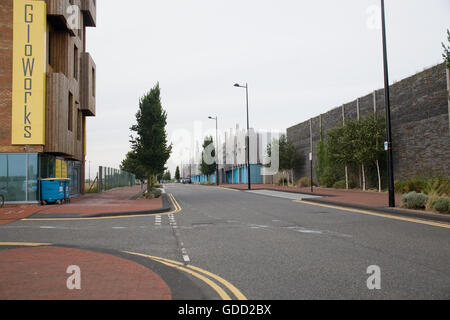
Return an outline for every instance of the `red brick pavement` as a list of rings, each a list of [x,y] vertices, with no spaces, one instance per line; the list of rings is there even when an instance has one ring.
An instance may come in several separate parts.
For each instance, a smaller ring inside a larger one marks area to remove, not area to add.
[[[18,206],[8,206],[1,208],[0,209],[0,226],[3,225],[14,222],[14,221],[26,218],[34,214],[43,208],[39,205],[20,205]]]
[[[68,214],[79,213],[83,217],[104,213],[112,213],[148,211],[149,210],[160,209],[163,207],[162,198],[147,200],[149,199],[139,200],[130,200],[134,195],[138,194],[141,189],[140,185],[133,187],[129,187],[112,190],[99,194],[89,194],[72,199],[70,204],[58,205],[52,205],[41,207],[40,214]]]
[[[322,188],[314,188],[314,192],[318,195],[329,195],[334,197],[323,197],[322,200],[326,201],[343,203],[344,204],[352,204],[376,207],[388,207],[388,194],[384,192],[380,193],[371,191],[364,192],[359,190],[342,190]],[[251,188],[256,190],[261,189],[268,189],[301,193],[311,193],[311,188],[303,188],[283,186],[273,185],[253,184]],[[248,185],[241,184],[233,185],[221,185],[224,187],[244,190],[248,188]],[[396,199],[397,207],[401,202],[401,195],[397,194]]]
[[[72,199],[70,204],[41,206],[36,204],[36,205],[7,206],[0,209],[0,225],[4,225],[30,216],[37,213],[42,214],[78,214],[83,217],[105,213],[121,213],[145,211],[159,209],[163,208],[163,203],[161,198],[148,200],[129,200],[141,191],[141,186],[135,186],[133,187],[128,187],[111,190],[100,194],[87,194]]]
[[[32,248],[18,248],[0,251],[0,300],[168,300],[172,298],[171,291],[162,278],[151,270],[130,260],[106,254],[83,250],[55,247],[34,247]],[[66,273],[68,267],[73,265],[80,267],[81,275],[81,290],[68,290],[67,281],[71,274]]]

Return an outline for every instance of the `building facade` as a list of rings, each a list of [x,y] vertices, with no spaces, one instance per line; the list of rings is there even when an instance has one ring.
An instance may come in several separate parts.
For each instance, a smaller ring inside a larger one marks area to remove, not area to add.
[[[219,176],[215,173],[208,177],[201,173],[199,164],[201,161],[202,152],[197,149],[196,153],[197,157],[193,159],[184,172],[189,172],[193,183],[216,183],[217,178],[220,184],[248,184],[248,157],[246,149],[246,145],[247,129],[240,129],[238,124],[235,129],[231,129],[224,133],[224,142],[219,141],[218,164],[218,169]],[[279,139],[280,133],[260,131],[256,131],[251,128],[249,134],[250,150],[250,178],[252,184],[272,183],[273,179],[273,174],[268,175],[264,169],[264,164],[266,160],[266,149],[273,139]]]
[[[84,189],[86,146],[86,117],[96,116],[96,65],[86,49],[86,28],[96,26],[96,0],[1,0],[0,5],[0,193],[4,195],[7,203],[39,202],[39,179],[52,178],[71,178],[70,187],[72,195],[83,193]]]
[[[448,90],[450,90],[450,75],[446,65],[442,63],[397,82],[390,86],[391,104],[391,113],[394,172],[396,181],[416,177],[440,176],[448,179],[450,172],[450,101],[448,97]],[[300,167],[295,170],[295,180],[310,176],[309,152],[313,153],[313,162],[316,163],[318,145],[322,131],[326,142],[326,132],[331,129],[343,124],[347,120],[357,120],[375,114],[385,116],[385,108],[384,89],[380,89],[360,98],[333,109],[326,113],[305,121],[287,129],[287,138],[295,146],[298,153],[305,160]],[[314,180],[317,181],[316,173],[314,169]],[[359,177],[354,177],[356,182]]]

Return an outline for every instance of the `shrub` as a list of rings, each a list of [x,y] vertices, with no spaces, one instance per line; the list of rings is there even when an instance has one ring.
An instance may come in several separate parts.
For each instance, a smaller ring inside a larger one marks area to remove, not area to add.
[[[339,180],[341,181],[336,181],[338,182],[334,183],[333,188],[340,189],[346,189],[346,181],[344,180]]]
[[[433,194],[442,197],[446,197],[450,196],[450,179],[436,178],[432,179],[428,179],[424,191],[427,195]]]
[[[441,197],[450,195],[450,179],[438,178],[431,178],[427,179],[417,178],[412,178],[407,180],[401,181],[396,181],[394,187],[396,193],[400,193],[405,194],[414,191],[418,193],[424,193],[428,195],[435,195]]]
[[[399,193],[402,194],[407,193],[405,186],[405,182],[403,181],[395,181],[394,186],[395,193]]]
[[[147,199],[151,199],[158,198],[160,197],[162,193],[160,189],[154,188],[149,192],[150,193],[146,192],[144,193],[143,198]]]
[[[405,191],[409,193],[414,191],[417,193],[421,193],[425,191],[427,185],[427,181],[423,179],[418,178],[414,178],[406,181],[405,186],[406,190]]]
[[[409,209],[425,209],[427,203],[429,198],[427,195],[413,191],[409,193],[402,196],[402,207],[405,207]]]
[[[450,199],[448,198],[441,198],[437,200],[436,200],[434,204],[434,209],[439,212],[442,213],[450,213]]]
[[[302,178],[298,181],[297,186],[300,188],[310,187],[311,185],[311,179],[307,177],[304,177]],[[313,181],[313,185],[315,186],[316,185]]]
[[[325,187],[329,188],[333,186],[336,182],[340,180],[341,177],[340,176],[337,169],[332,168],[329,166],[324,169],[324,171],[321,176],[320,179],[320,184]]]
[[[426,205],[426,211],[431,211],[435,210],[434,206],[435,206],[436,201],[440,199],[438,196],[434,195],[429,195],[428,194],[429,198]]]
[[[340,189],[346,189],[346,180],[338,180],[333,186],[333,188]],[[352,189],[356,187],[356,185],[354,181],[350,180],[348,182],[349,189]]]
[[[158,198],[160,197],[162,193],[160,189],[154,189],[152,190],[153,196],[154,198]]]
[[[278,182],[279,187],[280,186],[284,185],[288,185],[288,179],[284,177],[282,178],[280,178]]]

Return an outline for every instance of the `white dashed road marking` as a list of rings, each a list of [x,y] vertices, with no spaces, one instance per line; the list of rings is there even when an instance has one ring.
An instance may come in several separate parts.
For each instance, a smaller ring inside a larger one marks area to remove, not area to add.
[[[161,226],[162,218],[159,214],[158,216],[155,216],[155,226]]]
[[[172,214],[170,215],[168,215],[169,221],[169,223],[172,228],[174,235],[177,240],[181,253],[183,259],[185,263],[185,264],[189,264],[191,260],[185,247],[183,242],[180,239],[180,235],[176,220],[174,215]]]

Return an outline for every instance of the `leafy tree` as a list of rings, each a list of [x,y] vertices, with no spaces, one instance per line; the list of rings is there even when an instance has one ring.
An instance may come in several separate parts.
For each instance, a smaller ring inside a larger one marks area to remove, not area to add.
[[[138,162],[136,153],[132,151],[131,151],[129,152],[128,152],[125,159],[121,162],[120,167],[121,170],[134,174],[135,174],[136,178],[137,179],[142,181],[146,179],[146,174],[144,169]]]
[[[289,171],[292,177],[292,183],[293,181],[293,170],[298,166],[300,162],[300,158],[293,144],[287,141],[286,135],[281,135],[279,139],[274,139],[271,144],[267,146],[266,152],[269,158],[272,158],[272,147],[278,147],[279,153],[279,169],[284,175],[288,174],[288,184],[289,182]],[[270,167],[271,163],[265,165]],[[285,179],[282,179],[284,184]]]
[[[166,171],[162,177],[162,180],[166,181],[170,181],[171,179],[171,174],[169,170],[167,171]]]
[[[292,184],[294,184],[294,169],[298,167],[300,160],[299,154],[297,152],[294,145],[286,140],[285,148],[284,151],[285,153],[283,157],[283,162],[284,160],[283,167],[284,169],[290,171]],[[288,177],[289,179],[289,175],[288,173]]]
[[[165,165],[171,154],[172,145],[168,145],[166,129],[167,121],[167,113],[163,108],[161,103],[159,82],[151,90],[140,99],[139,109],[136,115],[137,124],[132,126],[131,130],[135,132],[137,136],[131,139],[133,153],[135,152],[137,161],[145,172],[149,182],[147,187],[149,192],[153,189],[155,176],[162,173],[166,170]]]
[[[178,182],[179,181],[181,177],[180,176],[180,171],[179,166],[176,167],[175,178]]]
[[[317,150],[316,169],[316,173],[318,181],[321,186],[329,187],[333,187],[336,182],[341,181],[344,177],[342,174],[344,167],[343,162],[335,162],[330,160],[329,150],[325,141],[322,129],[320,135],[320,140],[318,144]]]
[[[317,151],[317,156],[315,168],[317,178],[320,184],[322,183],[321,180],[325,172],[326,168],[328,165],[328,160],[327,151],[324,139],[323,131],[321,128],[320,136],[320,140],[318,144]]]
[[[355,156],[359,163],[363,164],[363,190],[366,190],[366,183],[364,167],[372,164],[377,167],[378,185],[379,192],[381,192],[381,178],[380,161],[383,160],[386,154],[383,147],[383,141],[385,141],[385,118],[380,116],[376,115],[374,117],[370,116],[363,119],[358,122],[358,135],[355,147]]]
[[[380,162],[383,162],[385,155],[383,147],[385,124],[384,118],[377,115],[373,115],[360,120],[350,120],[346,121],[345,125],[329,130],[327,134],[326,157],[324,154],[322,160],[324,168],[317,168],[323,172],[321,175],[321,184],[327,179],[327,187],[332,183],[330,177],[338,178],[339,174],[331,174],[334,170],[331,168],[337,169],[345,166],[346,187],[348,188],[349,185],[347,168],[361,165],[362,169],[363,190],[366,190],[366,168],[370,166],[376,166],[378,179],[378,188],[381,192],[381,175]]]
[[[354,151],[353,145],[354,135],[356,133],[351,130],[352,122],[348,121],[345,126],[340,126],[332,129],[327,132],[327,149],[328,159],[337,167],[345,167],[345,172],[346,188],[349,189],[348,172],[348,166],[355,162],[353,151]]]
[[[450,30],[447,30],[447,37],[448,43],[447,45],[443,43],[442,44],[444,50],[443,57],[445,62],[448,69],[450,69]],[[447,95],[449,101],[450,99],[450,92],[447,92]]]
[[[447,45],[443,43],[442,44],[442,45],[444,49],[443,57],[445,62],[446,62],[447,68],[450,68],[450,30],[447,30],[447,35],[448,43]]]
[[[203,149],[202,158],[200,166],[200,170],[203,174],[208,176],[208,181],[210,175],[215,173],[216,171],[215,149],[212,136],[205,137],[202,147],[203,147]]]

